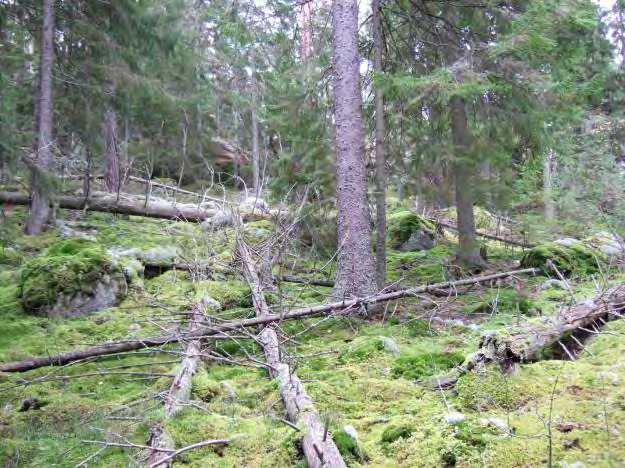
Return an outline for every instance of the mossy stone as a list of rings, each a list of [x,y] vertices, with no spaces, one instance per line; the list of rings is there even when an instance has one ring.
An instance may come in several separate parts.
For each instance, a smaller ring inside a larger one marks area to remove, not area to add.
[[[526,252],[521,261],[521,265],[525,268],[540,268],[546,273],[555,273],[550,263],[554,265],[560,273],[567,276],[574,273],[581,276],[585,276],[598,273],[607,260],[604,254],[599,251],[580,244],[576,244],[569,247],[554,243],[547,243],[534,247]]]
[[[394,249],[398,249],[409,240],[414,233],[425,231],[433,234],[435,231],[435,225],[416,214],[410,211],[401,211],[390,215],[387,219],[388,239],[390,247]]]
[[[73,316],[116,305],[122,299],[125,280],[122,270],[113,262],[101,244],[85,239],[69,239],[54,244],[41,256],[26,263],[21,270],[20,289],[20,300],[25,311],[35,315]]]

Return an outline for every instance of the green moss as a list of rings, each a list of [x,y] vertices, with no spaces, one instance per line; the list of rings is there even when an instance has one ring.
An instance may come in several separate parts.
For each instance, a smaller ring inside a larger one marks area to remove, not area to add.
[[[354,362],[361,362],[369,359],[381,353],[385,352],[394,355],[400,351],[394,339],[386,336],[365,336],[356,338],[342,353],[339,358],[341,363]]]
[[[408,356],[403,356],[396,359],[392,368],[392,373],[395,378],[402,377],[408,379],[415,380],[437,374],[453,368],[463,362],[465,357],[461,352],[432,352]]]
[[[23,259],[23,255],[18,251],[13,248],[5,247],[0,246],[0,265],[18,266],[22,264]]]
[[[342,429],[333,433],[332,438],[342,456],[346,461],[355,460],[359,462],[366,462],[367,458],[363,450],[359,445],[357,440],[353,439],[345,430]]]
[[[195,284],[196,297],[200,298],[205,295],[212,297],[220,303],[224,309],[235,307],[252,307],[252,301],[251,292],[248,285],[241,281],[230,280],[232,281],[202,281]]]
[[[510,289],[502,289],[498,291],[491,291],[486,294],[486,298],[480,302],[468,305],[465,309],[468,313],[493,314],[493,313],[512,314],[520,313],[526,315],[540,314],[542,310],[539,304],[525,295],[516,290]]]
[[[547,243],[535,247],[526,252],[521,261],[521,265],[526,268],[539,268],[548,274],[552,274],[556,272],[547,263],[551,261],[562,275],[570,275],[574,273],[583,276],[598,273],[606,262],[606,258],[601,252],[579,244],[568,247],[553,243]]]
[[[21,271],[21,300],[25,310],[36,312],[43,307],[54,304],[60,294],[91,293],[94,285],[106,275],[121,277],[122,273],[118,267],[112,263],[110,258],[101,244],[84,239],[70,239],[53,244],[42,256],[26,263]]]
[[[392,444],[394,442],[400,439],[405,439],[410,438],[413,432],[413,426],[404,424],[400,424],[398,425],[391,425],[384,429],[381,435],[380,439],[380,443],[384,445]]]
[[[496,370],[487,372],[476,372],[467,374],[461,377],[456,386],[456,400],[461,407],[481,411],[490,409],[509,410],[517,409],[525,400],[525,393],[507,376]]]
[[[210,402],[220,396],[224,390],[220,383],[210,378],[205,369],[201,369],[193,378],[192,383],[193,394],[202,401],[206,402]]]
[[[407,241],[413,233],[424,230],[435,233],[435,225],[416,214],[410,211],[401,211],[392,214],[387,218],[388,240],[390,246],[394,249],[398,248]]]

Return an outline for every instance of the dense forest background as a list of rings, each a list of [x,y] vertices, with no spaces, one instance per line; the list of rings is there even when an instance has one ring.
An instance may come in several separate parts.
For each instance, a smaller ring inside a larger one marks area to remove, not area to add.
[[[625,465],[624,321],[625,296],[625,1],[561,0],[249,0],[0,0],[0,462],[7,466],[151,466],[275,466],[608,467]]]

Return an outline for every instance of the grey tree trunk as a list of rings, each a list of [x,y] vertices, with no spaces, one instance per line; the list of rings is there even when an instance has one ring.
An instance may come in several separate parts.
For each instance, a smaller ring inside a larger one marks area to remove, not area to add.
[[[256,73],[254,67],[255,56],[252,52],[252,75],[251,73],[252,95],[251,115],[252,123],[252,153],[254,194],[257,198],[260,195],[262,182],[261,175],[259,129],[259,125],[257,111],[258,100],[257,91]]]
[[[115,91],[113,86],[109,86],[109,95],[110,103],[105,113],[104,131],[105,135],[105,186],[107,191],[113,193],[118,193],[120,189],[120,175],[119,150],[117,120],[117,115],[114,107],[113,100]]]
[[[474,195],[473,191],[475,182],[474,172],[475,167],[469,159],[473,143],[468,124],[465,101],[461,97],[455,96],[450,100],[451,112],[451,120],[453,139],[456,150],[454,165],[455,193],[459,242],[456,261],[462,267],[472,268],[480,266],[484,263],[480,255],[476,232],[474,213]]]
[[[551,148],[545,157],[543,175],[544,179],[543,184],[543,193],[545,213],[545,217],[548,222],[553,222],[556,214],[555,209],[555,205],[553,199],[553,162],[555,154]]]
[[[41,233],[50,217],[51,209],[50,188],[45,185],[42,175],[52,170],[53,118],[53,79],[54,53],[54,0],[43,0],[43,18],[42,39],[40,59],[40,76],[38,96],[37,115],[38,140],[36,160],[30,169],[31,175],[30,179],[32,194],[29,217],[26,224],[26,234],[31,235],[37,235]]]
[[[386,283],[386,264],[387,260],[386,243],[387,232],[386,217],[386,193],[387,187],[386,160],[387,156],[386,143],[386,135],[384,111],[384,97],[382,87],[378,85],[375,88],[375,143],[376,215],[376,227],[377,231],[376,242],[376,276],[378,288],[383,288]],[[374,72],[383,73],[383,55],[384,41],[382,27],[381,0],[372,0],[374,55]]]
[[[301,3],[300,8],[301,33],[300,52],[301,58],[303,61],[307,60],[311,53],[312,47],[312,0]]]
[[[371,245],[371,229],[366,196],[365,159],[365,144],[359,71],[358,38],[358,5],[356,0],[334,0],[332,14],[333,36],[334,123],[335,131],[335,159],[337,182],[338,222],[338,234],[339,244],[338,267],[334,293],[337,297],[366,296],[375,292],[376,287],[374,263]]]

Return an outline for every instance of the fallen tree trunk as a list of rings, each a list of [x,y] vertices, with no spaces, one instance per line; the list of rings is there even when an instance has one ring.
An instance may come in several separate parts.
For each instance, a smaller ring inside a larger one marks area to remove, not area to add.
[[[338,315],[348,315],[358,313],[360,308],[366,306],[404,298],[420,294],[426,294],[431,290],[447,289],[492,281],[512,276],[538,273],[540,269],[531,268],[475,277],[462,280],[420,286],[403,290],[368,297],[345,300],[293,310],[282,314],[270,314],[266,316],[253,318],[212,326],[205,330],[187,334],[168,335],[105,345],[93,348],[68,352],[49,356],[28,359],[4,364],[0,364],[0,372],[22,372],[46,366],[58,366],[85,359],[164,345],[190,339],[209,337],[228,332],[284,320],[299,319],[339,311]]]
[[[193,205],[177,204],[167,204],[151,202],[146,203],[145,200],[127,200],[113,196],[106,198],[89,198],[65,196],[58,196],[53,200],[60,208],[67,209],[81,210],[139,216],[152,218],[196,222],[200,222],[212,217],[217,212],[213,210],[205,210]],[[0,203],[7,203],[15,205],[30,205],[30,197],[26,194],[14,192],[0,192]]]
[[[486,233],[476,232],[476,235],[487,239],[511,245],[523,248],[531,248],[536,247],[536,244],[529,243],[518,241],[512,239],[508,239]],[[429,218],[425,218],[426,220],[438,225],[442,227],[457,231],[458,227],[451,224],[440,221],[435,219]]]
[[[258,333],[258,340],[263,348],[269,370],[270,376],[278,380],[280,393],[290,419],[293,424],[303,426],[302,448],[309,467],[314,468],[326,467],[331,468],[342,468],[346,465],[337,447],[329,434],[326,426],[314,406],[312,399],[307,393],[302,382],[288,364],[282,361],[281,356],[278,337],[274,328],[269,324]],[[244,275],[251,289],[254,304],[258,318],[264,318],[271,315],[263,293],[262,285],[248,249],[240,234],[237,234],[237,250],[243,263]]]
[[[583,342],[593,331],[588,330],[594,327],[596,331],[602,324],[615,317],[622,318],[625,311],[625,284],[606,291],[597,298],[579,303],[553,317],[546,321],[541,318],[511,329],[495,332],[485,332],[481,338],[478,351],[470,355],[460,367],[447,374],[436,377],[427,382],[436,388],[451,388],[463,374],[491,363],[498,365],[504,373],[515,373],[522,364],[541,360],[546,352],[552,352],[570,359],[575,359],[575,350],[582,346]]]
[[[181,367],[164,398],[165,420],[169,419],[179,412],[189,399],[192,387],[192,378],[197,371],[201,362],[201,338],[189,340],[186,347]],[[148,444],[152,449],[148,461],[149,467],[162,468],[170,468],[173,464],[173,459],[167,455],[175,450],[175,446],[172,438],[162,423],[158,423],[151,428]],[[189,332],[193,333],[199,330],[201,324],[205,322],[206,316],[206,309],[217,310],[221,307],[213,298],[205,297],[199,303],[189,317]]]

